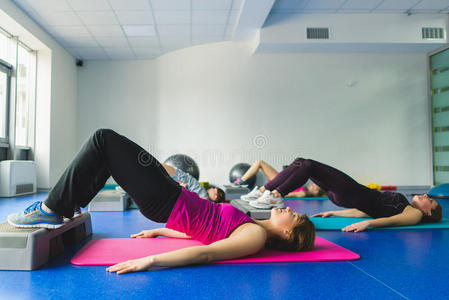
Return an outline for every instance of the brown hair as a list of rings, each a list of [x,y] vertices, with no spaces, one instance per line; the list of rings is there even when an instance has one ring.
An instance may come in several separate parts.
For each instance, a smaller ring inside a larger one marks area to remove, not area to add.
[[[424,214],[421,220],[421,222],[428,223],[432,223],[440,222],[442,218],[442,208],[438,201],[434,200],[437,204],[437,206],[433,209],[431,210],[431,214],[432,215],[428,216]]]
[[[217,203],[227,203],[225,196],[225,192],[220,188],[216,186],[210,186],[207,190],[211,189],[212,188],[216,188],[217,190],[217,197],[216,201],[209,199],[210,200]]]
[[[306,215],[302,215],[297,225],[293,229],[288,239],[285,239],[278,236],[272,237],[266,241],[265,247],[269,249],[283,251],[305,251],[310,250],[314,247],[315,239],[315,226]]]

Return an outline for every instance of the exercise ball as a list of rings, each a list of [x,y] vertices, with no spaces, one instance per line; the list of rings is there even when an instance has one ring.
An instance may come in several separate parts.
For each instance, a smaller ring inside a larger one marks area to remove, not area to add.
[[[433,198],[442,199],[449,199],[449,183],[444,183],[446,184],[443,184],[436,186],[429,190],[429,192],[427,193],[429,197]]]
[[[199,170],[198,166],[194,160],[190,157],[186,155],[182,154],[176,154],[167,158],[164,162],[166,164],[179,169],[189,174],[198,180],[199,178]]]
[[[233,183],[239,178],[244,175],[246,171],[250,168],[250,165],[246,163],[238,163],[231,168],[229,175],[229,179],[231,183]],[[251,190],[254,186],[256,181],[256,176],[253,176],[253,177],[247,180],[248,184],[248,186]]]

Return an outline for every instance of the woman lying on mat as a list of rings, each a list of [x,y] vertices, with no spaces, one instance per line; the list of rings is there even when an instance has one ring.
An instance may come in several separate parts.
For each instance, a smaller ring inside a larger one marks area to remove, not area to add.
[[[279,172],[266,162],[262,160],[256,160],[251,166],[245,173],[245,174],[236,180],[233,184],[242,185],[246,185],[249,183],[246,181],[256,175],[260,170],[270,182],[272,180],[277,176]],[[325,195],[324,191],[317,185],[312,183],[305,187],[301,186],[290,192],[283,197],[321,197]],[[256,187],[245,197],[252,198],[246,200],[254,200],[260,197],[263,193]]]
[[[381,192],[370,189],[360,184],[344,173],[332,167],[313,160],[297,158],[294,162],[280,173],[273,180],[262,187],[264,204],[269,203],[277,204],[282,197],[298,186],[302,185],[309,179],[318,185],[327,193],[330,200],[336,205],[352,209],[345,210],[324,212],[313,215],[323,217],[334,216],[368,218],[375,219],[359,222],[345,227],[342,231],[350,231],[359,232],[371,227],[409,226],[422,222],[439,222],[442,217],[442,209],[439,203],[425,194],[414,196],[411,204],[402,194],[393,192]]]
[[[75,206],[85,207],[103,186],[110,176],[132,197],[143,215],[156,222],[166,223],[166,228],[155,233],[171,237],[186,238],[191,237],[204,243],[204,246],[197,246],[123,262],[107,268],[108,272],[126,273],[164,267],[172,267],[204,263],[241,257],[256,253],[265,246],[272,249],[291,251],[300,251],[313,249],[315,237],[315,228],[307,216],[294,212],[290,208],[272,210],[270,219],[261,221],[254,220],[229,204],[218,204],[201,198],[195,193],[188,191],[173,180],[157,160],[142,148],[127,138],[111,130],[103,129],[96,131],[92,137],[88,140],[50,192],[44,202],[36,202],[22,212],[8,216],[8,221],[11,225],[19,227],[34,227],[57,228],[63,225],[63,216],[72,217]],[[154,236],[155,231],[144,231],[134,237]]]
[[[173,180],[177,181],[181,186],[185,187],[189,191],[197,193],[201,198],[210,200],[211,201],[219,203],[225,202],[225,194],[223,190],[217,187],[213,186],[207,189],[207,190],[203,188],[200,184],[194,177],[178,168],[175,168],[166,164],[161,164]]]

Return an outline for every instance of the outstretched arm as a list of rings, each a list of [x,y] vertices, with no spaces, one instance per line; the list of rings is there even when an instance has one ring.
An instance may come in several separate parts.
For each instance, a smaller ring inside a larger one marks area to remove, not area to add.
[[[402,213],[389,217],[380,218],[369,220],[364,221],[352,224],[342,229],[344,231],[351,231],[358,232],[363,231],[369,227],[386,227],[407,226],[414,225],[420,222],[423,215],[421,211],[411,206],[407,206]]]
[[[116,272],[118,274],[155,269],[206,263],[218,260],[223,260],[236,258],[256,253],[262,249],[266,240],[266,233],[264,229],[257,225],[253,224],[244,224],[245,227],[238,233],[232,235],[228,238],[218,241],[206,246],[198,246],[181,249],[165,253],[145,257],[120,263],[107,268],[106,270],[110,272]]]
[[[171,229],[165,228],[156,228],[158,229],[146,230],[142,231],[136,234],[131,235],[132,238],[151,238],[159,236],[163,236],[177,238],[190,238],[189,236],[184,233],[176,231]]]
[[[370,218],[370,216],[363,212],[359,210],[354,208],[354,209],[341,210],[324,212],[319,213],[311,216],[314,217],[324,217],[337,216],[344,217],[363,218]]]

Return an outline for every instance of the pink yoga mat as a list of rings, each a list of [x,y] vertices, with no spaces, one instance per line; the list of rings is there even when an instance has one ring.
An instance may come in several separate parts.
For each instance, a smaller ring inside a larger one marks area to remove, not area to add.
[[[71,259],[71,263],[77,265],[111,265],[128,260],[161,253],[188,247],[201,245],[203,244],[195,240],[186,239],[164,238],[151,238],[133,239],[102,239],[92,240],[87,244]],[[250,263],[295,262],[326,261],[357,260],[361,257],[355,253],[317,236],[314,250],[305,252],[284,252],[268,250],[264,250],[254,255],[242,258],[223,261],[217,261],[213,263]]]

